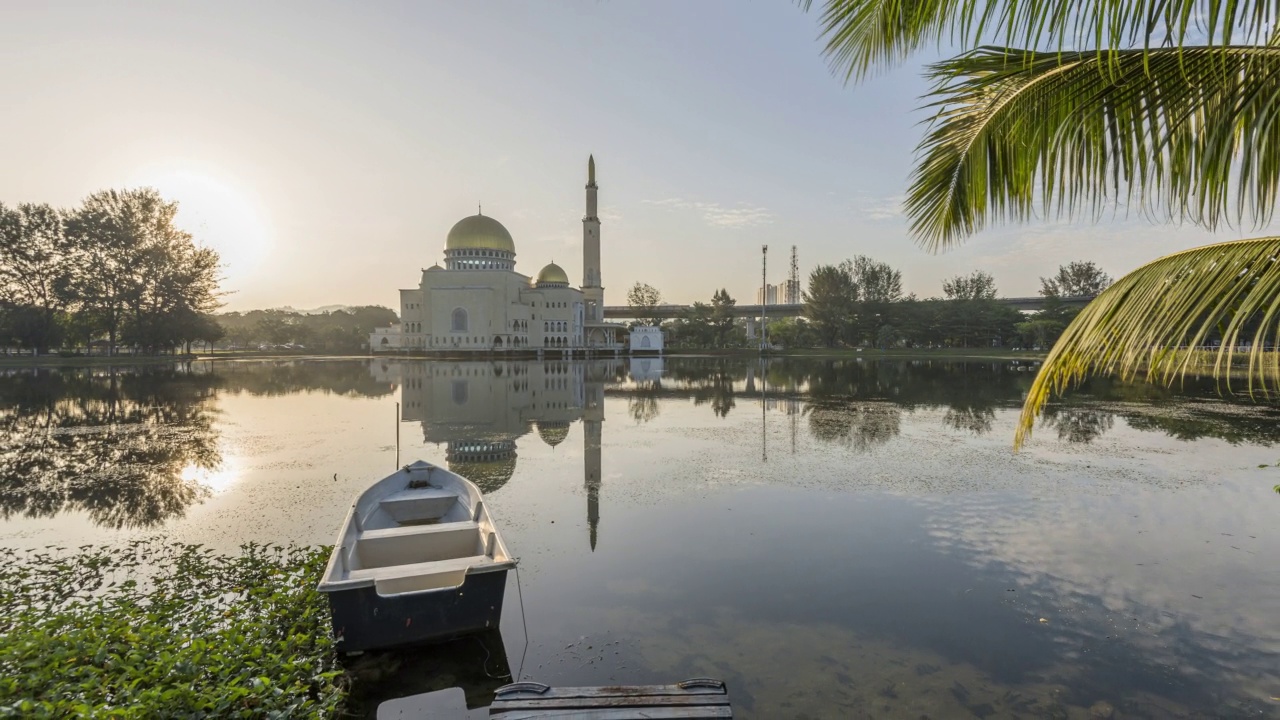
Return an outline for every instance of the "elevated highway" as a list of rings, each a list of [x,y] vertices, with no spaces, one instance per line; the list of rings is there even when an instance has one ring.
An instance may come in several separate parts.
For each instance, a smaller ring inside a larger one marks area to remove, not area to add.
[[[1024,297],[998,298],[997,302],[1011,306],[1021,311],[1030,312],[1038,311],[1043,308],[1045,300],[1042,296]],[[645,316],[663,319],[673,319],[683,316],[692,309],[691,305],[664,304],[655,307],[650,311],[646,311]],[[771,318],[803,316],[805,304],[771,304],[766,307],[767,316]],[[604,318],[609,319],[637,319],[636,309],[628,305],[612,305],[604,307]],[[758,304],[742,304],[733,306],[732,313],[734,317],[760,318],[762,307]],[[1092,300],[1094,296],[1075,296],[1062,299],[1064,304],[1075,307],[1082,307]]]

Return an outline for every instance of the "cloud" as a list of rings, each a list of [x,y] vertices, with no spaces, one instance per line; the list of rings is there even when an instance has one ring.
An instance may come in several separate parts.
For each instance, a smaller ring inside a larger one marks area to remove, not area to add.
[[[732,229],[738,229],[763,225],[772,223],[776,216],[766,208],[745,203],[738,203],[732,206],[726,206],[719,203],[698,201],[681,198],[666,198],[659,200],[644,200],[645,204],[676,210],[693,211],[701,215],[704,221],[713,227]]]
[[[903,206],[906,198],[903,194],[889,197],[873,197],[861,196],[854,199],[851,203],[851,209],[856,213],[872,221],[884,221],[898,219],[904,217]]]

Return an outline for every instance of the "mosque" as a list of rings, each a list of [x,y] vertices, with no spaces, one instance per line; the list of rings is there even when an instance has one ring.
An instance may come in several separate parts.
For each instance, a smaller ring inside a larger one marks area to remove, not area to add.
[[[624,326],[603,321],[604,300],[600,269],[600,230],[594,157],[588,160],[588,181],[586,188],[586,213],[583,219],[583,277],[581,289],[571,287],[567,273],[553,262],[542,268],[533,279],[515,271],[516,246],[510,232],[497,220],[481,213],[459,220],[448,233],[444,250],[445,266],[434,265],[422,271],[419,287],[400,290],[400,325],[375,330],[369,337],[372,352],[487,352],[511,350],[553,351],[568,355],[620,351]]]

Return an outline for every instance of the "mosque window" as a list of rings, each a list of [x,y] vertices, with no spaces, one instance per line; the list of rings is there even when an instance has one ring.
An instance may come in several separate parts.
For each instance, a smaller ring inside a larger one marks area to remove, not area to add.
[[[466,310],[462,308],[455,308],[452,313],[451,320],[452,328],[452,332],[466,333],[468,329],[468,319]]]

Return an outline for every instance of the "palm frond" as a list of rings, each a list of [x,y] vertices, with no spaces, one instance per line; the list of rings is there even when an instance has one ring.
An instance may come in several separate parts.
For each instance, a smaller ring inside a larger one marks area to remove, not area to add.
[[[1272,394],[1280,385],[1280,349],[1276,348],[1280,319],[1280,236],[1209,245],[1163,257],[1128,274],[1098,296],[1071,323],[1048,355],[1026,398],[1014,444],[1019,448],[1030,435],[1032,426],[1049,398],[1094,375],[1114,375],[1129,381],[1142,375],[1148,381],[1168,385],[1191,372],[1209,371],[1229,388],[1241,376],[1249,394]],[[1195,350],[1216,339],[1222,344],[1211,350]]]
[[[1250,47],[1126,50],[1106,60],[1093,53],[1042,53],[987,47],[934,65],[930,73],[940,82],[931,97],[937,112],[932,128],[917,149],[920,156],[906,204],[914,235],[930,251],[945,249],[986,225],[990,219],[1026,220],[1039,208],[1069,218],[1090,210],[1095,219],[1107,208],[1124,202],[1147,214],[1159,211],[1169,219],[1191,221],[1209,228],[1248,220],[1259,226],[1272,217],[1280,187],[1280,48]]]
[[[860,79],[876,68],[896,64],[916,50],[949,43],[964,51],[985,43],[1058,51],[1092,47],[1101,53],[1134,48],[1182,47],[1190,37],[1196,45],[1219,46],[1263,43],[1280,17],[1280,4],[1274,0],[824,0],[820,14],[821,36],[832,71],[848,80]],[[814,0],[799,0],[801,8],[809,10]]]

